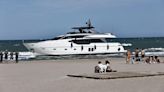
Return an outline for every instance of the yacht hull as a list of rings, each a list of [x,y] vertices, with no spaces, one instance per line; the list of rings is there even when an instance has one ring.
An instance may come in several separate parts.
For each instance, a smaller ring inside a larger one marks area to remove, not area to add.
[[[28,50],[37,54],[38,55],[56,55],[54,56],[61,55],[86,55],[103,54],[113,54],[124,53],[126,52],[123,47],[120,43],[94,43],[86,45],[87,44],[82,44],[80,45],[76,44],[66,41],[62,40],[64,41],[60,41],[60,43],[57,41],[47,41],[35,43],[24,43],[25,47],[27,47]]]

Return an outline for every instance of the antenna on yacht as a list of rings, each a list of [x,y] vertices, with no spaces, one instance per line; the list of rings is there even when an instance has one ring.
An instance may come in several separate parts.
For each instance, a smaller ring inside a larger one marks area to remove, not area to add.
[[[81,27],[74,27],[71,29],[78,29],[80,33],[87,33],[83,30],[87,29],[85,30],[90,30],[94,28],[91,23],[90,19],[86,22],[87,26]],[[91,31],[91,33],[92,33],[92,32]]]
[[[93,30],[94,26],[93,28],[90,18],[87,23],[86,21],[86,23],[88,27],[88,28],[89,31],[87,32],[91,33],[95,33],[95,30]]]
[[[87,23],[86,21],[86,23],[89,28],[93,27],[91,23],[90,18]]]

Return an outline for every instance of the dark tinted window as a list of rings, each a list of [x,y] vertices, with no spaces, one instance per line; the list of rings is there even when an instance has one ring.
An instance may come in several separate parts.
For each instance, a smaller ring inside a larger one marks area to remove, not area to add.
[[[90,44],[90,41],[86,39],[82,40],[73,40],[71,41],[77,44]]]
[[[76,38],[83,38],[84,36],[85,35],[82,35],[78,36],[68,36],[63,38],[63,39]]]
[[[100,43],[104,42],[100,39],[84,39],[80,40],[73,40],[71,41],[77,44],[85,44],[96,43]]]

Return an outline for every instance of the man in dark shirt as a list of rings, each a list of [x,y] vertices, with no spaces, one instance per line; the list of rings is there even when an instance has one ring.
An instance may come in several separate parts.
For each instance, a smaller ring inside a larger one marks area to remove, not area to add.
[[[17,52],[15,52],[15,58],[17,64],[18,62],[18,57],[19,53]]]
[[[3,61],[3,52],[0,52],[0,63],[4,62]]]

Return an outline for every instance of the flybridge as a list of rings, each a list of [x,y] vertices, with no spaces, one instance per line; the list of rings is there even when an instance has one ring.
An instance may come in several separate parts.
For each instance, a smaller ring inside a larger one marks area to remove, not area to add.
[[[85,27],[74,27],[71,29],[90,29],[94,28],[91,23],[90,18],[87,23],[86,21],[87,26]]]
[[[95,31],[91,29],[96,28],[92,26],[90,19],[89,19],[87,23],[86,22],[87,26],[85,27],[74,27],[71,29],[79,30],[79,33],[95,33]],[[87,31],[86,32],[86,30],[87,30]],[[77,32],[76,31],[76,33],[77,33]]]

